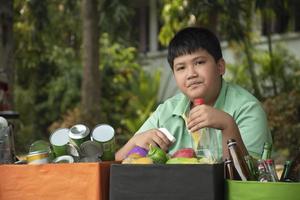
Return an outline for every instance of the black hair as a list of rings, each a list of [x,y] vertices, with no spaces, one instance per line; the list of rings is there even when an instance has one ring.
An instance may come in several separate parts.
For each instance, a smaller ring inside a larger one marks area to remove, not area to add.
[[[220,43],[218,39],[214,33],[209,30],[205,28],[195,27],[189,27],[183,29],[176,33],[176,34],[170,42],[169,45],[168,50],[168,54],[167,58],[171,68],[173,69],[173,62],[176,57],[184,55],[193,53],[201,49],[205,50],[212,55],[216,62],[221,58],[222,58],[222,53]]]

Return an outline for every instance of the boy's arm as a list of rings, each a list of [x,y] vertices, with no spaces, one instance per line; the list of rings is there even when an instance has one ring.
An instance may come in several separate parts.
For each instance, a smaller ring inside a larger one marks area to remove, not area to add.
[[[201,128],[205,127],[209,127],[221,130],[222,131],[222,135],[223,157],[225,158],[229,156],[227,145],[228,139],[235,139],[238,145],[243,153],[248,153],[257,159],[259,157],[263,147],[265,141],[272,142],[272,140],[268,127],[266,116],[264,110],[258,102],[248,102],[241,107],[234,115],[236,117],[233,117],[224,111],[218,110],[210,106],[204,105],[197,106],[191,110],[189,117],[188,123],[188,127],[191,131],[195,131]]]
[[[218,129],[222,131],[222,141],[223,157],[224,159],[229,157],[229,152],[227,147],[227,143],[228,139],[234,139],[243,153],[247,153],[247,151],[245,145],[243,141],[238,127],[235,121],[232,116],[225,112],[220,110],[218,110],[210,106],[206,105],[201,105],[194,107],[190,112],[188,122],[188,127],[192,133],[193,132],[198,130],[201,128],[208,127]]]

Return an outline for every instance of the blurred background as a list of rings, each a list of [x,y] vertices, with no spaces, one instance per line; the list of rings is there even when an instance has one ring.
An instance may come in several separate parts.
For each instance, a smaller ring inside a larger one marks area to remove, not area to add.
[[[293,156],[300,144],[300,12],[300,2],[295,0],[260,0],[254,1],[240,0],[70,0],[0,0],[0,108],[2,115],[7,115],[10,121],[14,124],[15,146],[18,154],[26,154],[31,143],[40,139],[48,141],[49,135],[58,128],[69,127],[77,123],[84,123],[92,129],[96,124],[108,123],[115,128],[118,148],[124,144],[135,132],[156,107],[160,103],[177,92],[171,69],[167,64],[166,55],[167,44],[174,34],[180,29],[187,26],[204,26],[215,32],[222,42],[223,54],[227,64],[225,79],[239,84],[247,89],[261,101],[267,113],[274,144],[274,156],[276,163],[282,163]]]

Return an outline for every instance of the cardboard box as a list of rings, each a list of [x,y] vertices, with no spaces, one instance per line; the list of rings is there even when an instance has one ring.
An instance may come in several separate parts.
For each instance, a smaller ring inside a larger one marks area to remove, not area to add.
[[[224,169],[223,164],[218,164],[210,165],[204,164],[186,165],[182,164],[170,165],[146,165],[114,164],[111,167],[110,182],[110,200],[141,200],[139,199],[148,200],[193,200],[222,200],[224,196]]]
[[[78,200],[109,200],[109,181],[110,165],[114,162],[102,162],[100,163],[84,163],[62,164],[23,165],[0,165],[0,199],[3,200]]]
[[[299,191],[300,193],[300,183],[276,182],[268,182],[248,181],[244,181],[226,180],[225,199],[228,200],[251,200],[255,199],[268,200],[299,200],[300,198]]]

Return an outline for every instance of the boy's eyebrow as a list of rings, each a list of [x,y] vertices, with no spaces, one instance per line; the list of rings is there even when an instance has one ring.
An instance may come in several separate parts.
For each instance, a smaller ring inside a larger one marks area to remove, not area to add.
[[[205,56],[199,55],[201,56],[197,56],[191,59],[193,61],[194,61],[200,58],[208,58]],[[184,60],[183,62],[176,63],[174,66],[174,67],[178,66],[183,65],[185,64]]]

